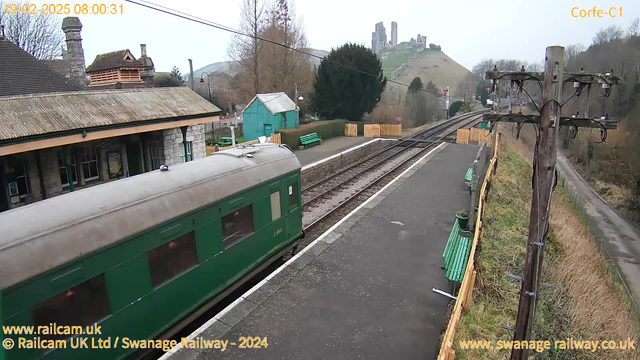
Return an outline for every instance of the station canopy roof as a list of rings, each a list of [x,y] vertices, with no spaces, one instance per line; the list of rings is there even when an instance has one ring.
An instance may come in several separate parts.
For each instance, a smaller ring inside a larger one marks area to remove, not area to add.
[[[218,115],[221,110],[187,87],[168,88],[104,90],[100,91],[93,90],[0,97],[0,142],[50,134],[54,137],[58,132],[63,134],[74,130],[136,126],[154,122],[196,118]]]

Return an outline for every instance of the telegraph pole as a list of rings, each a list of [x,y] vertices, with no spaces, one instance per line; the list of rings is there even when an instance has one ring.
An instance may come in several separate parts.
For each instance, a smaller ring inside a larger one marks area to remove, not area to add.
[[[521,124],[532,122],[537,126],[536,149],[534,155],[534,174],[532,186],[533,190],[528,238],[522,277],[515,277],[522,282],[513,340],[521,344],[530,340],[535,318],[536,307],[540,292],[540,281],[546,236],[549,229],[549,217],[552,195],[556,182],[556,153],[559,131],[562,126],[598,128],[605,136],[607,129],[617,129],[617,121],[561,116],[563,83],[572,82],[576,91],[570,98],[581,95],[584,88],[590,89],[593,84],[601,84],[607,97],[611,92],[610,87],[621,83],[621,79],[613,75],[613,71],[606,74],[564,73],[564,47],[554,46],[546,48],[545,67],[544,73],[527,73],[523,67],[520,72],[500,73],[495,66],[493,71],[488,71],[486,78],[492,80],[498,96],[498,109],[500,110],[500,96],[498,80],[511,80],[510,86],[516,84],[522,89],[526,81],[542,79],[542,102],[538,108],[540,115],[513,114],[510,107],[508,114],[495,113],[483,115],[484,119],[493,122],[513,122]],[[517,349],[513,347],[510,360],[523,360],[528,358],[528,349]]]
[[[514,341],[522,341],[530,339],[539,291],[539,284],[544,252],[546,234],[549,228],[549,215],[552,193],[554,186],[556,158],[556,147],[560,125],[560,115],[563,79],[564,59],[564,47],[553,46],[546,49],[546,56],[540,119],[540,128],[537,143],[537,154],[534,153],[536,166],[533,182],[533,194],[530,215],[530,223],[526,253],[514,337]],[[527,359],[528,355],[528,349],[514,349],[511,355],[511,360]]]

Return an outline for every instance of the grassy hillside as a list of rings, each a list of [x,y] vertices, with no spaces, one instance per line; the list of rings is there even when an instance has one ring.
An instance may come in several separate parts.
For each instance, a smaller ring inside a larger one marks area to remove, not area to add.
[[[382,62],[384,74],[391,79],[406,83],[410,83],[413,78],[419,76],[424,84],[430,80],[436,84],[439,88],[445,88],[446,86],[455,87],[470,71],[465,68],[449,57],[441,51],[426,49],[418,53],[408,50],[393,51],[387,54],[383,54]],[[405,62],[408,65],[398,72],[395,78],[391,78],[391,73],[396,69],[400,68]]]
[[[390,53],[383,55],[383,59],[382,59],[384,75],[390,77],[392,71],[398,68],[403,64],[408,62],[408,59],[416,54],[416,53],[411,50],[402,50],[398,51],[393,51]]]

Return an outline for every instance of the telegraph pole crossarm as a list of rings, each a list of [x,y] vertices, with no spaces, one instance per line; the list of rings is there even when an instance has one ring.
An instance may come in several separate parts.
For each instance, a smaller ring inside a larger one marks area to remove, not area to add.
[[[524,66],[520,72],[501,72],[496,68],[486,72],[485,78],[491,80],[494,92],[499,90],[498,81],[509,81],[524,90],[525,81],[534,81],[539,85],[542,93],[542,101],[540,105],[536,104],[534,98],[530,97],[540,115],[526,115],[521,112],[489,113],[483,115],[483,119],[492,123],[516,123],[521,126],[525,123],[533,123],[536,128],[536,149],[534,155],[533,193],[530,214],[530,221],[525,258],[521,280],[521,288],[513,340],[519,342],[530,341],[535,318],[536,307],[541,287],[540,282],[546,236],[549,229],[549,217],[552,193],[556,182],[556,153],[559,131],[562,126],[600,129],[603,141],[606,137],[606,130],[616,130],[617,122],[606,117],[599,118],[589,117],[587,111],[584,117],[575,116],[571,117],[561,116],[562,106],[575,96],[580,96],[585,88],[588,100],[592,86],[599,87],[601,96],[610,96],[612,86],[621,84],[621,79],[612,73],[600,74],[585,73],[582,69],[579,73],[564,73],[564,47],[553,46],[546,49],[545,66],[544,72],[526,72]],[[510,360],[522,360],[528,358],[528,349],[519,349],[513,348]],[[563,102],[562,97],[564,87],[571,83],[576,91]]]

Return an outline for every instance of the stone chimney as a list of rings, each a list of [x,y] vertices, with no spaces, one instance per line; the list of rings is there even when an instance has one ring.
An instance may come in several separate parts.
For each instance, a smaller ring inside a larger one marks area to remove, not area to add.
[[[152,87],[154,84],[154,77],[155,71],[154,64],[151,58],[147,56],[146,44],[140,44],[141,51],[141,55],[137,60],[145,67],[141,72],[141,78],[148,86]]]
[[[86,87],[88,83],[85,71],[85,63],[84,52],[82,46],[82,42],[81,33],[82,25],[78,17],[65,17],[62,22],[62,29],[65,34],[66,39],[67,49],[63,56],[64,60],[69,64],[69,73],[68,77],[74,81]]]

